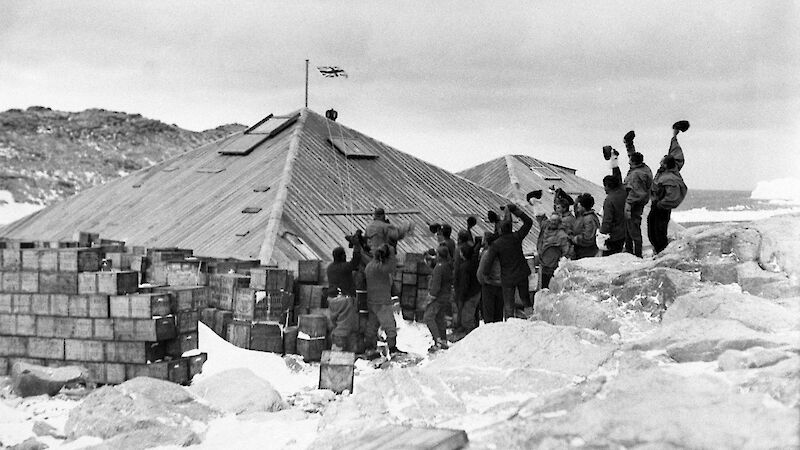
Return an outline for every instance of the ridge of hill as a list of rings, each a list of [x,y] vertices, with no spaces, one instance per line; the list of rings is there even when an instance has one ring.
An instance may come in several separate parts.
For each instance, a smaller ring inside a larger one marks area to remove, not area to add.
[[[0,113],[0,191],[9,191],[17,203],[47,204],[72,195],[82,190],[154,164],[247,128],[240,124],[229,124],[199,132],[187,130],[136,114],[100,109],[89,109],[78,112],[63,112],[40,106],[32,106],[24,110],[12,109]]]

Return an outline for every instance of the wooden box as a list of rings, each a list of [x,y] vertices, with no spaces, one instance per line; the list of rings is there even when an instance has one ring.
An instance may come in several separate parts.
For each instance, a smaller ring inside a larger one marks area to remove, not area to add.
[[[49,294],[49,314],[56,316],[69,316],[69,296],[65,294]]]
[[[233,309],[233,300],[236,288],[249,288],[250,280],[250,276],[239,274],[214,274],[209,277],[209,286],[210,290],[209,301],[209,305],[229,311]]]
[[[159,316],[164,316],[172,314],[170,296],[168,293],[158,292],[159,293],[139,294],[115,295],[109,296],[109,311],[110,317],[129,318],[141,318],[148,319]]]
[[[228,324],[226,340],[237,347],[248,349],[250,342],[250,336],[251,322],[247,321],[243,321],[233,320]]]
[[[255,314],[255,297],[256,291],[251,288],[239,288],[235,290],[233,302],[233,316],[235,320],[245,320],[250,321],[254,320]]]
[[[198,347],[198,332],[196,331],[179,334],[176,338],[164,341],[163,345],[165,346],[167,355],[174,358],[181,357],[185,352],[197,349]]]
[[[322,352],[321,358],[319,384],[319,389],[329,389],[336,393],[340,394],[346,390],[352,393],[353,389],[355,354],[351,352],[344,352],[327,350]]]
[[[204,308],[201,312],[201,322],[214,331],[215,326],[216,308]]]
[[[198,355],[186,358],[188,362],[189,366],[189,373],[190,379],[196,375],[202,372],[203,365],[207,359],[207,353],[201,353]]]
[[[417,290],[416,286],[404,285],[400,298],[400,305],[402,308],[415,309],[417,300]]]
[[[90,361],[103,362],[105,359],[105,345],[104,341],[94,340],[87,340],[65,339],[65,359],[77,361]]]
[[[200,317],[200,311],[183,311],[175,314],[175,318],[177,330],[178,334],[197,331],[198,329],[198,324]]]
[[[76,272],[41,272],[39,276],[39,292],[46,293],[74,294],[78,294],[78,276]]]
[[[40,273],[32,271],[24,271],[20,273],[20,283],[19,292],[30,293],[35,293],[39,292],[39,279]]]
[[[2,272],[2,284],[4,292],[9,293],[20,292],[21,286],[21,272],[14,271],[16,272]]]
[[[83,231],[78,231],[73,234],[73,241],[76,241],[82,247],[90,247],[95,244],[100,244],[100,237],[99,233],[95,233]]]
[[[174,318],[172,315],[159,318],[151,319],[137,319],[117,318],[113,319],[114,337],[115,340],[145,341],[155,342],[173,338],[177,336],[177,331]]]
[[[137,272],[131,271],[103,271],[99,272],[95,272],[97,276],[97,293],[113,295],[136,293],[139,285],[139,281]]]
[[[164,359],[166,355],[166,347],[156,342],[116,341],[105,342],[105,360],[109,362],[126,363],[143,363],[152,362]]]
[[[99,249],[79,248],[63,249],[58,252],[58,271],[65,272],[95,272],[100,270],[102,259]]]
[[[22,259],[21,263],[22,270],[29,271],[39,271],[39,249],[22,249],[21,252]]]
[[[262,267],[257,268],[252,268],[250,271],[250,287],[257,290],[274,291],[287,290],[287,286],[291,279],[287,270],[274,268]]]
[[[13,303],[12,302],[13,294],[9,293],[0,293],[0,313],[12,313],[12,307]]]
[[[185,358],[180,358],[168,362],[168,380],[178,384],[187,385],[191,379],[189,375],[189,361]]]
[[[36,331],[36,316],[28,314],[27,315],[17,314],[0,314],[0,335],[33,336],[47,337],[39,335]]]
[[[233,313],[229,311],[217,309],[215,315],[214,328],[214,332],[218,335],[224,338],[227,338],[227,332],[229,324],[233,321]]]
[[[41,249],[39,253],[39,270],[53,272],[58,271],[58,261],[59,249]]]
[[[49,314],[50,308],[50,302],[48,294],[31,294],[31,309],[37,314],[44,315]],[[2,313],[2,308],[0,308],[0,313]]]
[[[320,260],[299,260],[298,263],[297,276],[296,280],[301,283],[307,283],[316,284],[320,282],[321,262]]]
[[[276,323],[256,323],[252,325],[250,333],[250,349],[255,350],[283,354],[284,346],[282,332],[280,325]]]
[[[404,272],[403,274],[402,272],[402,284],[407,285],[412,285],[416,286],[417,284],[417,274],[415,273],[408,273]]]
[[[165,292],[171,294],[171,303],[173,312],[189,311],[194,310],[198,310],[206,307],[208,303],[209,292],[209,288],[205,286],[168,286],[164,287],[159,287],[154,290],[157,292]]]
[[[276,292],[260,291],[255,294],[256,299],[254,309],[253,320],[263,322],[272,322],[285,323],[285,313],[292,307],[291,299],[292,295],[281,291]]]
[[[166,277],[166,284],[174,286],[204,286],[208,284],[208,279],[205,267],[202,260],[195,260],[189,261],[183,260],[181,261],[169,261],[165,263]]]
[[[418,263],[424,262],[424,255],[421,253],[405,253],[403,264],[403,273],[417,273],[418,269]]]
[[[114,338],[113,319],[107,318],[92,318],[93,324],[93,338],[96,339],[106,340],[110,340]]]
[[[414,321],[415,319],[415,309],[411,308],[412,309],[406,308],[402,308],[401,312],[402,314],[402,318],[407,321]]]
[[[125,365],[123,364],[107,362],[103,364],[105,368],[105,382],[108,384],[118,384],[126,381],[125,374],[126,376]]]
[[[2,256],[0,262],[0,269],[7,271],[17,271],[21,270],[22,266],[22,260],[21,251],[18,249],[13,249],[5,248],[0,250],[0,255]]]
[[[131,379],[142,376],[164,380],[169,380],[169,361],[162,361],[146,364],[125,364],[125,375],[126,379]]]
[[[17,314],[31,314],[35,312],[32,309],[32,294],[17,293],[12,295],[12,313]]]
[[[18,356],[23,357],[27,356],[28,337],[16,336],[0,336],[0,356]]]

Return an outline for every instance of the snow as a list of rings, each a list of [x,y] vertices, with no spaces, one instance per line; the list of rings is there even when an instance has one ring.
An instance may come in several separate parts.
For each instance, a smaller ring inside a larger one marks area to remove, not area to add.
[[[781,178],[779,179],[758,182],[751,194],[751,199],[768,200],[781,200],[791,202],[795,204],[800,204],[800,179],[796,178]]]
[[[33,213],[43,208],[43,205],[20,203],[15,202],[10,192],[5,190],[0,190],[0,225],[7,224]]]

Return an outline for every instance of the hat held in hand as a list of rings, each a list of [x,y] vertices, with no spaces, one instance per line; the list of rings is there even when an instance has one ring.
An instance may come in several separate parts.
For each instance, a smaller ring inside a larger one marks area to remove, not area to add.
[[[685,120],[681,120],[673,124],[672,128],[676,130],[678,130],[682,132],[686,132],[689,128],[691,124],[687,121]]]
[[[543,191],[541,190],[535,190],[526,194],[526,201],[530,202],[531,198],[540,199],[542,198]]]
[[[495,223],[499,221],[499,217],[495,211],[491,210],[489,210],[487,214],[487,219],[489,223]]]
[[[434,234],[438,233],[441,228],[441,225],[438,223],[434,223],[429,225],[429,230]]]
[[[477,223],[477,219],[473,216],[469,216],[467,219],[467,228],[471,228],[475,226]]]

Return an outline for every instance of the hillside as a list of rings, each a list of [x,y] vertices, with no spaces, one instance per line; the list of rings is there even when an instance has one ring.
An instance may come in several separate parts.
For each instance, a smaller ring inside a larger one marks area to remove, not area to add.
[[[200,132],[190,131],[136,114],[96,109],[89,109],[79,112],[64,112],[33,105],[25,110],[13,109],[0,113],[0,191],[9,191],[16,202],[46,204],[71,195],[81,190],[127,174],[246,128],[239,124],[231,124]]]

